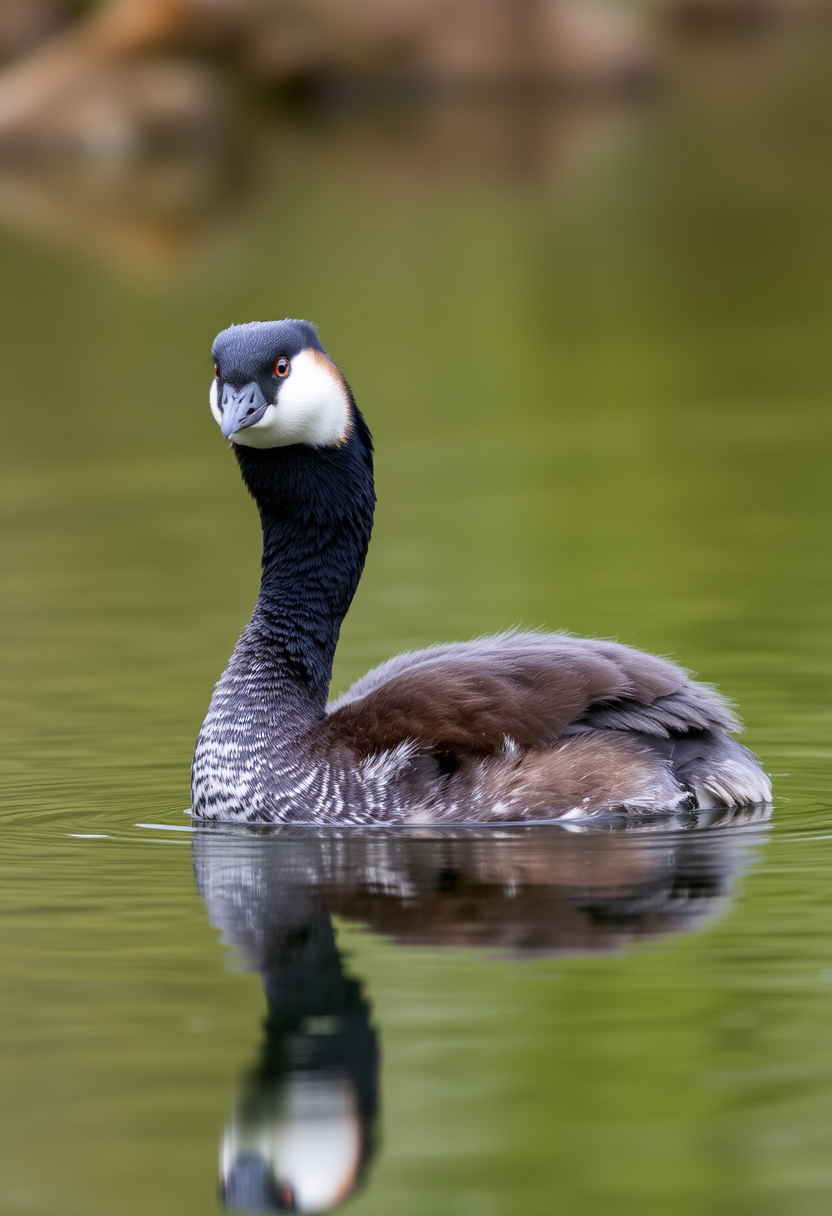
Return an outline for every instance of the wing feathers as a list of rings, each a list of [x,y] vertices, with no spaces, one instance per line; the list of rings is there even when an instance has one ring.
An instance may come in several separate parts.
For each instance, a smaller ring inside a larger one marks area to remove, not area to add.
[[[671,731],[719,725],[732,730],[737,725],[717,694],[705,686],[689,684],[685,671],[664,660],[613,642],[574,638],[563,634],[514,633],[440,646],[399,656],[364,676],[330,708],[329,729],[364,756],[391,749],[407,739],[439,751],[487,754],[501,750],[507,736],[524,748],[548,746],[565,733],[600,728],[640,731],[663,736]]]
[[[639,732],[666,739],[673,733],[682,733],[692,730],[710,730],[716,728],[728,731],[737,731],[742,728],[739,720],[721,695],[710,686],[686,680],[681,689],[669,695],[658,697],[652,704],[646,705],[626,700],[592,705],[569,729],[576,732],[585,729],[612,729]]]

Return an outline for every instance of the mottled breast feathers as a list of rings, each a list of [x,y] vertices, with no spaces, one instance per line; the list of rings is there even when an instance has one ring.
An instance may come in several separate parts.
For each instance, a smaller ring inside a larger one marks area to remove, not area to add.
[[[673,731],[716,727],[734,729],[737,724],[720,696],[705,685],[691,684],[685,671],[664,659],[612,642],[563,635],[516,632],[402,654],[368,673],[330,707],[326,728],[331,738],[351,746],[361,755],[371,755],[410,741],[435,751],[484,756],[501,750],[507,737],[523,749],[547,747],[566,734],[597,727],[635,731],[664,736]]]

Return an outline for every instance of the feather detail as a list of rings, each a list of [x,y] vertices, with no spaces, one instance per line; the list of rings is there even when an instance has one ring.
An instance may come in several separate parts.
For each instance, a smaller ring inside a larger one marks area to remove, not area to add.
[[[716,726],[734,730],[738,724],[718,694],[706,686],[689,683],[686,672],[671,662],[614,642],[555,634],[513,631],[468,642],[442,645],[400,655],[368,673],[328,709],[329,737],[349,744],[361,757],[391,750],[404,740],[441,751],[477,755],[495,754],[503,749],[508,736],[520,750],[550,746],[563,735],[600,727],[667,736],[671,731]]]

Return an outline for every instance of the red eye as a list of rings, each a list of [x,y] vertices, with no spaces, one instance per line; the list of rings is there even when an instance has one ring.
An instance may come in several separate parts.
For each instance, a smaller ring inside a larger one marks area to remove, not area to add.
[[[220,379],[220,371],[218,363],[215,360],[213,364],[215,378]]]
[[[290,368],[289,360],[285,357],[279,357],[275,362],[273,366],[274,374],[280,378],[284,378],[289,374]]]

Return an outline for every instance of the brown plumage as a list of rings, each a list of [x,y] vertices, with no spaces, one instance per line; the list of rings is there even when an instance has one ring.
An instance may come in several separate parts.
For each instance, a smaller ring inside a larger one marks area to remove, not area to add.
[[[663,659],[611,641],[520,631],[400,655],[367,674],[331,706],[323,731],[332,748],[366,759],[409,745],[410,786],[425,786],[424,802],[409,818],[412,823],[462,818],[462,813],[448,809],[451,790],[436,777],[453,777],[453,806],[467,808],[489,802],[489,818],[507,820],[597,812],[601,808],[643,809],[678,806],[682,789],[703,805],[766,801],[768,784],[751,754],[723,732],[738,728],[737,719],[715,689],[690,681],[685,670]]]
[[[468,643],[437,647],[394,659],[365,676],[331,709],[330,724],[340,737],[365,756],[394,746],[407,739],[442,750],[484,755],[499,751],[508,735],[520,748],[550,747],[570,724],[578,720],[592,705],[626,700],[645,707],[683,687],[686,673],[660,659],[614,643],[577,639],[566,636],[514,633]]]
[[[435,748],[484,755],[500,750],[508,736],[521,748],[550,747],[569,727],[605,725],[666,736],[669,729],[709,728],[735,729],[738,723],[723,700],[708,686],[691,684],[685,671],[663,659],[611,641],[577,638],[562,634],[513,632],[402,654],[366,674],[330,707],[330,725],[339,737],[364,755],[390,748],[408,738]],[[594,720],[604,709],[621,720],[601,723]]]

